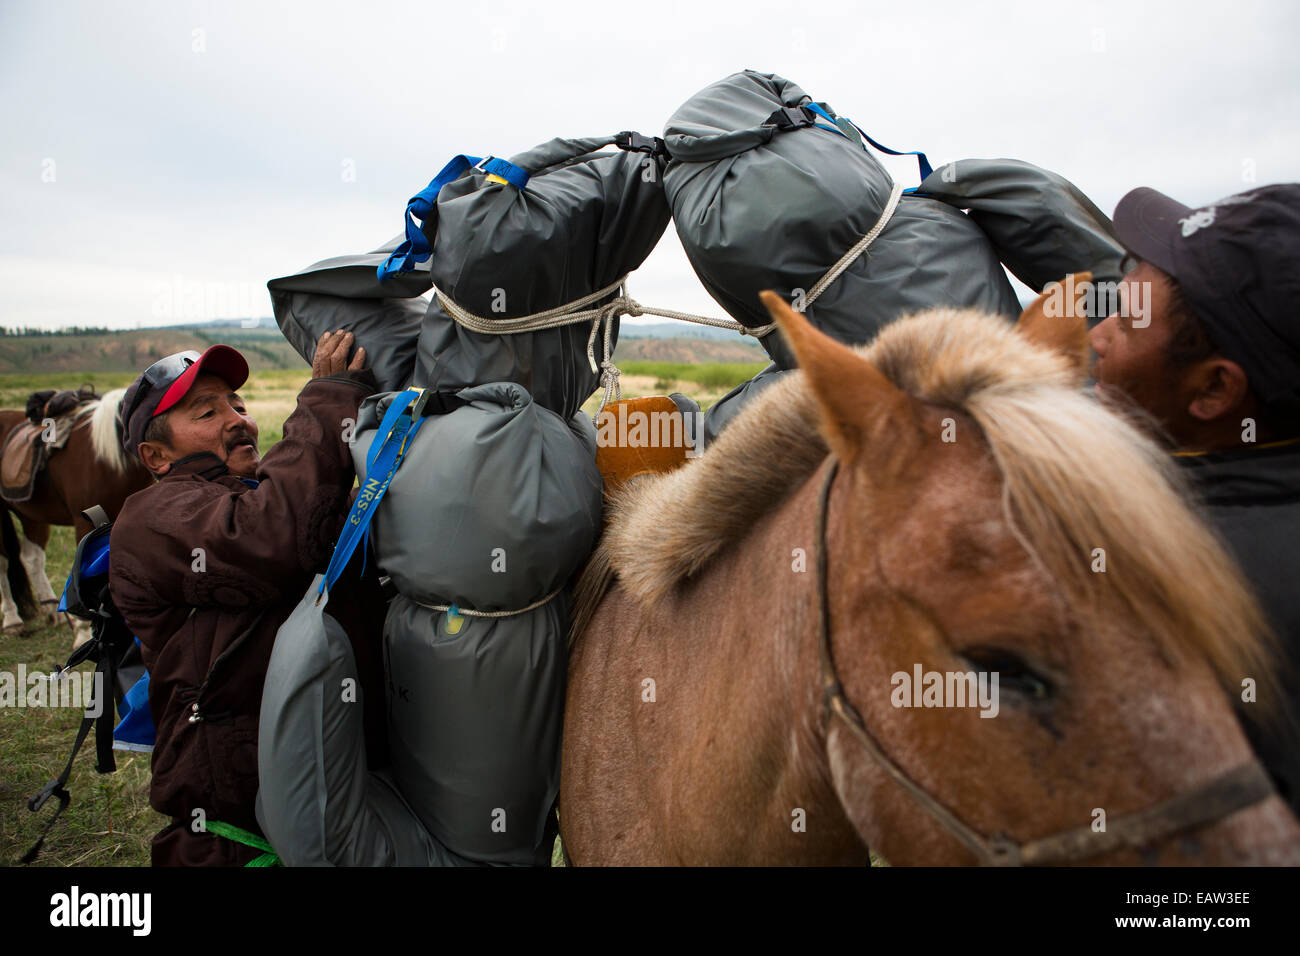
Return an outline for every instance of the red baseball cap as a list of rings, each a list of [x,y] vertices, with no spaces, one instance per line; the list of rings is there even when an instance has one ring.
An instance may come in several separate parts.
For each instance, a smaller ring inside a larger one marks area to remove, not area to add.
[[[201,354],[198,360],[189,365],[166,390],[149,417],[154,417],[163,413],[181,401],[192,386],[198,375],[205,372],[218,375],[234,390],[242,386],[248,377],[249,371],[247,363],[242,354],[232,347],[218,344],[210,347]]]
[[[208,373],[218,375],[233,389],[237,389],[247,381],[249,370],[246,359],[233,347],[218,344],[210,347],[201,354],[194,350],[169,355],[150,366],[128,389],[123,398],[121,418],[123,442],[128,452],[135,455],[149,420],[165,412],[180,402],[192,387],[199,374]]]

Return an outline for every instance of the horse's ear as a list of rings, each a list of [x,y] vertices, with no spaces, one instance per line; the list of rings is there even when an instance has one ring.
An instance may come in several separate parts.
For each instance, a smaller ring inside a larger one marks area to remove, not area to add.
[[[1087,324],[1082,310],[1075,307],[1075,301],[1067,301],[1066,297],[1073,294],[1073,290],[1091,282],[1092,274],[1086,271],[1066,277],[1062,282],[1050,284],[1044,292],[1023,311],[1016,325],[1016,331],[1034,343],[1064,354],[1070,361],[1075,371],[1081,377],[1087,374],[1089,361]]]
[[[905,456],[917,447],[922,434],[911,398],[856,352],[813,327],[806,318],[794,311],[775,292],[763,291],[759,296],[789,343],[808,381],[821,413],[822,431],[832,451],[845,463],[855,460],[867,448],[883,466],[887,459]],[[888,467],[881,467],[875,474],[887,474]]]

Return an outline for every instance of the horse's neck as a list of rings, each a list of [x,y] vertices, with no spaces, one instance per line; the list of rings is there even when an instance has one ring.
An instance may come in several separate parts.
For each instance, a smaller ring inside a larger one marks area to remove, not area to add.
[[[745,538],[720,556],[665,609],[676,626],[655,628],[669,640],[681,642],[673,654],[688,671],[700,734],[717,735],[715,758],[720,775],[732,774],[729,786],[756,787],[747,797],[789,823],[793,810],[800,809],[818,824],[799,834],[798,851],[820,861],[840,860],[855,840],[829,781],[819,685],[817,553],[816,528],[817,500],[821,469],[775,510],[763,518]],[[774,854],[790,854],[789,833],[772,833],[767,849]]]

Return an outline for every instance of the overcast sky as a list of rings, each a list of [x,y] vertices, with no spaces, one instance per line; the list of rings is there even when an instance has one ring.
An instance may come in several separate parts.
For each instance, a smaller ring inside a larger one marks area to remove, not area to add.
[[[1194,205],[1262,183],[1300,180],[1300,4],[1289,2],[1058,3],[932,2],[912,4],[670,0],[472,4],[166,0],[75,3],[0,1],[0,324],[144,326],[198,316],[166,313],[170,290],[197,281],[219,291],[206,317],[271,314],[264,282],[329,256],[364,251],[400,232],[405,202],[455,153],[510,155],[557,135],[602,135],[629,128],[658,134],[674,108],[702,87],[744,67],[784,75],[894,148],[926,150],[934,164],[964,157],[1016,157],[1059,171],[1109,212],[1128,188],[1149,184]],[[722,315],[698,284],[671,230],[632,281],[631,292],[644,303]],[[890,164],[897,177],[915,185],[915,163]]]

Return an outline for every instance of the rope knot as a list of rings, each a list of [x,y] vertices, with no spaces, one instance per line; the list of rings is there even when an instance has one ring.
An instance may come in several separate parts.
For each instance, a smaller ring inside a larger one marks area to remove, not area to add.
[[[600,379],[604,391],[602,401],[597,414],[612,400],[617,401],[622,399],[620,379],[621,372],[609,356],[607,351],[605,359],[600,363],[601,374]]]
[[[620,294],[613,299],[599,310],[598,320],[608,320],[625,315],[638,316],[644,314],[644,308],[635,300],[625,294]]]

